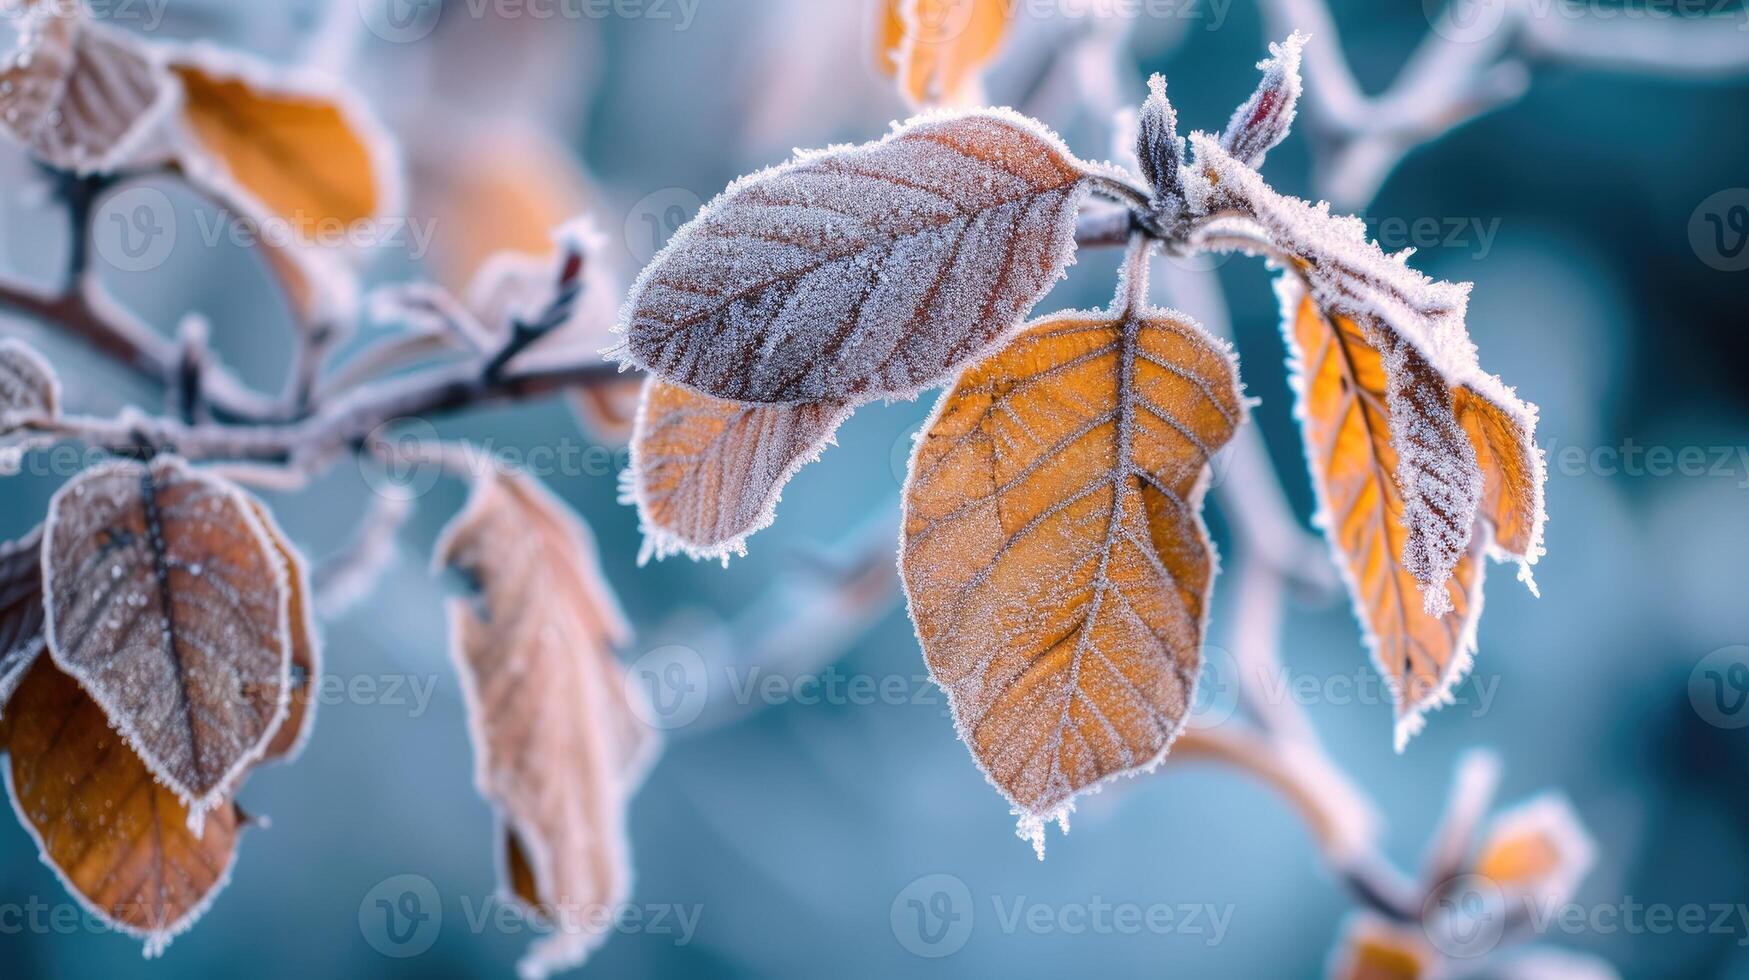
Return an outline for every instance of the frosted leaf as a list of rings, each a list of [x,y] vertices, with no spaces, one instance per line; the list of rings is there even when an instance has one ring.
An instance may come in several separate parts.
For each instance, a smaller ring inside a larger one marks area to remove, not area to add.
[[[745,553],[745,538],[772,523],[783,486],[801,467],[819,457],[851,410],[833,402],[765,405],[722,401],[650,377],[646,383],[631,446],[631,464],[625,475],[625,502],[637,504],[645,542],[640,561],[682,553],[699,560]]]
[[[1350,914],[1330,958],[1325,975],[1331,980],[1432,980],[1442,975],[1445,959],[1431,944],[1424,926],[1419,923],[1397,923],[1370,911],[1361,911]]]
[[[5,716],[7,702],[44,647],[43,630],[44,620],[41,581],[41,550],[42,528],[38,527],[23,538],[0,545],[0,716]]]
[[[1543,451],[1535,442],[1537,408],[1521,400],[1495,378],[1487,376],[1464,381],[1454,388],[1456,414],[1475,448],[1484,480],[1481,514],[1494,530],[1490,554],[1498,560],[1520,562],[1522,578],[1535,589],[1529,578],[1529,569],[1544,552],[1543,531],[1546,518],[1544,495],[1546,464]]]
[[[127,33],[93,21],[80,4],[58,0],[32,0],[18,15],[19,44],[0,63],[0,130],[27,144],[35,157],[49,166],[82,174],[111,171],[128,164],[143,151],[177,101],[177,92],[154,49]]]
[[[1295,117],[1302,88],[1300,73],[1301,51],[1309,37],[1296,31],[1284,42],[1270,45],[1271,56],[1256,66],[1265,73],[1258,88],[1248,100],[1237,109],[1221,139],[1222,148],[1236,160],[1253,169],[1260,167],[1268,151],[1280,143],[1288,134]]]
[[[1317,522],[1328,539],[1347,584],[1374,663],[1391,686],[1397,713],[1395,741],[1399,751],[1421,726],[1424,711],[1449,701],[1449,692],[1470,668],[1481,605],[1483,566],[1478,558],[1490,535],[1485,525],[1475,524],[1463,555],[1449,568],[1437,588],[1445,608],[1437,611],[1423,600],[1424,568],[1403,558],[1415,554],[1413,513],[1406,502],[1397,438],[1405,406],[1436,406],[1444,389],[1436,374],[1404,344],[1382,353],[1351,318],[1323,316],[1298,278],[1285,275],[1278,283],[1295,392],[1312,482],[1320,504]],[[1425,425],[1413,437],[1430,444],[1437,429]],[[1391,396],[1391,374],[1406,380]]]
[[[1109,310],[1063,313],[1032,323],[999,355],[966,371],[938,403],[912,458],[907,484],[900,565],[911,611],[932,676],[949,695],[958,731],[987,775],[1020,811],[1025,832],[1061,815],[1075,796],[1110,779],[1156,766],[1180,730],[1194,698],[1215,559],[1200,513],[1212,458],[1247,414],[1231,352],[1184,316],[1146,306],[1144,284],[1133,281]]]
[[[1546,794],[1498,815],[1484,833],[1471,872],[1485,877],[1512,897],[1535,903],[1539,907],[1557,907],[1570,902],[1595,860],[1595,845],[1566,797],[1556,794]]]
[[[802,154],[792,162],[740,179],[679,231],[635,283],[619,320],[624,342],[612,355],[670,381],[719,398],[753,402],[864,401],[912,396],[993,349],[1054,283],[1073,256],[1076,211],[1091,184],[1091,171],[1039,124],[1004,109],[922,116],[899,126],[880,142]]]
[[[477,787],[499,815],[503,894],[552,930],[534,944],[518,968],[523,977],[541,977],[579,964],[612,933],[612,923],[590,917],[590,908],[614,908],[629,897],[630,881],[625,807],[660,746],[657,733],[646,724],[612,648],[628,639],[629,629],[600,571],[592,536],[570,511],[537,482],[521,474],[494,472],[478,481],[467,506],[442,533],[434,561],[461,573],[479,589],[474,599],[451,602],[452,653],[461,678],[475,752]]]
[[[315,595],[312,589],[305,559],[292,545],[269,511],[258,501],[250,499],[252,511],[287,571],[287,580],[290,590],[287,608],[291,654],[287,711],[264,751],[262,761],[294,761],[301,752],[314,726],[318,703],[317,692],[323,665],[321,637],[315,621],[313,602]],[[196,577],[205,573],[204,566],[196,565],[188,570]]]
[[[228,482],[192,469],[180,459],[162,456],[151,463],[119,462],[88,469],[61,488],[52,500],[45,532],[44,583],[48,646],[55,663],[89,691],[117,729],[159,780],[187,803],[194,818],[216,805],[262,752],[287,712],[291,647],[288,624],[290,589],[286,566],[256,516],[253,504]]]
[[[47,657],[39,658],[11,700],[8,783],[14,810],[38,846],[42,858],[83,907],[115,930],[144,940],[146,956],[153,957],[198,920],[227,883],[244,818],[228,798],[204,816],[199,833],[190,829],[189,814],[175,792],[155,781],[150,770],[111,727],[102,708]]]
[[[0,339],[0,434],[12,429],[18,419],[52,417],[58,413],[60,401],[60,384],[52,368],[32,347],[14,339]]]

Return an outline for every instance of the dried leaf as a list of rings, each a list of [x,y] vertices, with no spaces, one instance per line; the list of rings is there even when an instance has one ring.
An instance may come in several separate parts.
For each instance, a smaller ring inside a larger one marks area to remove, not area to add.
[[[8,788],[20,819],[39,845],[43,859],[85,907],[114,928],[145,940],[147,957],[158,955],[175,936],[192,926],[228,881],[241,823],[240,813],[227,798],[205,817],[200,832],[190,830],[190,815],[176,793],[156,782],[147,767],[114,730],[98,704],[48,658],[39,658],[12,699]]]
[[[614,907],[627,898],[631,886],[624,818],[627,801],[652,760],[658,738],[636,712],[612,647],[627,639],[628,629],[598,567],[593,538],[564,505],[530,477],[496,472],[478,481],[467,507],[443,532],[434,560],[469,577],[480,591],[476,601],[456,600],[451,605],[453,655],[461,675],[476,754],[476,785],[499,813],[505,890],[534,915],[557,927],[533,946],[521,965],[522,975],[539,977],[577,964],[607,937],[610,927],[589,918],[589,907]]]
[[[1012,24],[1013,4],[1007,0],[883,0],[876,63],[886,75],[897,77],[901,94],[912,106],[928,105],[971,106],[983,102],[980,72],[998,51]]]
[[[291,653],[287,710],[264,752],[262,761],[293,761],[301,752],[313,728],[317,711],[317,687],[321,676],[323,657],[320,634],[316,626],[312,604],[314,596],[305,560],[291,544],[266,507],[250,498],[252,512],[287,571],[287,579],[290,590],[287,608]]]
[[[1429,980],[1441,974],[1439,953],[1431,947],[1423,931],[1418,926],[1394,924],[1374,914],[1362,912],[1351,916],[1342,937],[1332,955],[1327,976],[1332,980]]]
[[[1535,441],[1537,410],[1489,378],[1460,384],[1454,390],[1456,415],[1475,449],[1484,480],[1481,515],[1493,528],[1493,552],[1498,560],[1518,560],[1526,571],[1544,552],[1543,537],[1546,466],[1543,452]]]
[[[45,539],[44,586],[48,646],[55,663],[85,687],[157,778],[187,803],[194,817],[220,804],[232,785],[261,754],[287,712],[291,650],[287,569],[247,499],[227,481],[194,470],[178,458],[161,457],[148,464],[118,462],[89,469],[64,486],[51,501]]]
[[[1022,828],[1042,848],[1042,822],[1065,813],[1074,796],[1104,781],[1156,765],[1181,729],[1194,696],[1215,557],[1199,512],[1212,458],[1246,415],[1231,352],[1185,317],[1145,306],[1145,286],[1133,276],[1109,311],[1063,313],[1034,323],[997,356],[965,372],[938,404],[912,459],[906,490],[901,572],[931,674],[949,695],[959,730],[982,769],[1022,814]]]
[[[47,362],[30,346],[14,339],[0,339],[0,433],[12,429],[18,419],[52,417],[59,413],[60,385],[57,376]]]
[[[64,0],[24,0],[23,9],[7,16],[16,18],[17,46],[0,60],[0,129],[28,145],[35,158],[52,167],[82,174],[111,171],[134,161],[176,103],[177,93],[155,49],[126,33],[92,20],[81,3]]]
[[[1046,292],[1073,256],[1075,214],[1092,175],[1053,134],[1018,114],[995,110],[961,115],[929,115],[907,122],[879,142],[801,155],[790,163],[739,180],[679,231],[639,278],[620,317],[625,343],[616,355],[667,380],[719,398],[753,402],[864,401],[913,395],[991,350]]]
[[[1474,873],[1484,876],[1510,895],[1526,897],[1541,907],[1557,907],[1570,901],[1594,862],[1595,846],[1566,798],[1548,794],[1496,817],[1484,835],[1473,865]]]
[[[1293,359],[1293,381],[1322,525],[1344,573],[1376,665],[1391,686],[1397,707],[1396,744],[1399,751],[1420,727],[1424,711],[1441,703],[1471,666],[1484,572],[1475,547],[1488,539],[1482,528],[1439,587],[1447,597],[1447,613],[1435,613],[1419,596],[1425,580],[1404,556],[1414,554],[1413,515],[1402,491],[1404,470],[1398,449],[1400,438],[1417,438],[1425,445],[1452,436],[1452,426],[1401,427],[1401,408],[1435,405],[1446,391],[1441,380],[1409,346],[1397,344],[1388,359],[1350,318],[1326,319],[1295,280],[1285,277],[1279,285]],[[1395,398],[1389,390],[1393,365],[1402,383]],[[1457,430],[1463,448],[1470,446]]]
[[[42,529],[40,525],[22,539],[0,545],[0,716],[6,715],[7,702],[44,647],[43,627],[44,623],[41,575],[41,551]]]
[[[625,501],[637,504],[645,539],[640,561],[682,553],[699,560],[745,553],[745,538],[772,523],[783,486],[803,466],[817,458],[831,444],[834,433],[851,411],[833,403],[753,404],[719,400],[651,377],[646,380],[632,445],[631,465],[624,473]]]
[[[168,65],[186,93],[183,114],[190,142],[183,148],[183,166],[194,181],[249,216],[281,218],[303,238],[314,240],[320,231],[329,234],[403,210],[402,192],[396,170],[398,164],[383,127],[347,89],[320,75],[291,72],[208,45],[172,48]]]

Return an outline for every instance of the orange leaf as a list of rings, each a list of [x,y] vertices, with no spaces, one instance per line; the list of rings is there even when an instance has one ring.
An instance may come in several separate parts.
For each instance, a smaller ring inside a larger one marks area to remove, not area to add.
[[[12,698],[9,785],[17,812],[40,847],[43,858],[88,909],[118,930],[145,939],[147,956],[154,956],[198,919],[228,880],[242,821],[238,809],[226,798],[205,817],[200,832],[191,831],[189,814],[175,792],[155,782],[150,771],[113,729],[99,705],[47,658],[40,658]]]
[[[1424,440],[1441,439],[1446,447],[1470,447],[1456,423],[1440,426],[1439,400],[1450,400],[1442,380],[1411,347],[1381,333],[1367,334],[1345,316],[1327,320],[1293,280],[1284,279],[1281,287],[1306,450],[1326,534],[1344,572],[1377,667],[1389,682],[1398,708],[1396,740],[1399,751],[1421,724],[1422,712],[1440,702],[1469,669],[1481,605],[1483,568],[1477,557],[1487,531],[1475,532],[1468,551],[1439,587],[1448,598],[1450,613],[1432,613],[1420,594],[1424,581],[1401,557],[1412,550],[1392,413],[1402,406],[1431,406],[1434,421],[1419,430]],[[1383,344],[1388,344],[1399,385],[1394,399]]]
[[[694,558],[722,558],[745,553],[744,539],[772,522],[782,488],[802,466],[818,458],[850,411],[843,406],[827,403],[761,405],[724,401],[652,378],[646,380],[632,445],[631,465],[625,475],[627,499],[637,504],[646,540],[641,560],[682,552]]]
[[[1496,556],[1532,563],[1543,553],[1544,491],[1546,468],[1543,452],[1535,443],[1536,410],[1499,385],[1465,382],[1454,388],[1456,414],[1476,450],[1484,481],[1481,516],[1492,525]]]
[[[550,936],[535,943],[523,964],[524,975],[539,975],[578,964],[605,939],[611,928],[590,917],[590,907],[615,907],[628,897],[630,883],[625,826],[625,805],[657,750],[657,734],[642,721],[612,649],[629,631],[601,575],[591,535],[566,507],[535,481],[520,474],[494,473],[478,481],[466,509],[444,531],[434,560],[465,575],[479,588],[478,599],[451,603],[453,654],[461,675],[476,755],[476,785],[499,813],[504,885],[537,917],[556,926]]]
[[[0,130],[27,144],[34,156],[49,166],[82,174],[111,171],[134,161],[175,104],[175,87],[170,81],[155,50],[128,33],[94,21],[81,4],[64,0],[24,0],[23,9],[6,11],[19,40],[15,49],[0,56]]]
[[[1074,796],[1104,780],[1155,766],[1179,732],[1194,696],[1215,559],[1200,513],[1212,455],[1227,442],[1246,413],[1230,351],[1186,318],[1144,305],[1142,283],[1106,311],[1064,313],[1030,324],[1003,352],[965,372],[938,404],[913,457],[906,489],[901,571],[931,675],[949,694],[957,725],[980,767],[1022,813],[1022,826],[1042,849],[1042,821],[1064,814]]]
[[[312,603],[313,595],[305,561],[291,544],[266,507],[255,499],[248,501],[264,533],[285,566],[290,590],[287,609],[291,654],[291,666],[287,711],[263,753],[263,761],[291,761],[300,754],[313,728],[317,709],[317,693],[323,662],[321,638],[314,619]]]
[[[864,401],[911,396],[993,349],[1054,283],[1073,255],[1075,214],[1095,175],[1039,124],[1011,112],[992,110],[963,115],[919,117],[878,142],[802,155],[793,162],[737,181],[675,235],[637,281],[621,315],[625,346],[615,353],[626,362],[713,397],[750,402]]]
[[[897,77],[902,96],[912,105],[970,106],[984,101],[979,74],[995,55],[1011,27],[1012,0],[883,0],[876,63],[886,75]]]
[[[1474,873],[1484,876],[1509,893],[1530,895],[1552,908],[1568,901],[1594,861],[1595,846],[1568,802],[1562,797],[1550,795],[1538,798],[1496,817],[1486,833],[1473,865]]]
[[[1419,926],[1396,925],[1370,913],[1357,913],[1351,917],[1332,956],[1327,976],[1332,980],[1430,980],[1440,974],[1440,956],[1431,946]]]
[[[247,500],[236,488],[173,457],[159,457],[150,464],[118,462],[89,469],[61,488],[51,502],[46,529],[43,585],[48,647],[56,664],[85,687],[157,778],[178,795],[196,815],[220,804],[234,783],[261,754],[287,711],[290,656],[287,570]]]

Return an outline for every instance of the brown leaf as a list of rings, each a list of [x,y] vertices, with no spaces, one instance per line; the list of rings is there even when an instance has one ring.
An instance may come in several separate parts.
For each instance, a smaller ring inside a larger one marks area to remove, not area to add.
[[[9,699],[44,647],[43,628],[44,622],[41,577],[41,549],[42,529],[40,525],[22,539],[0,545],[0,716],[4,716]]]
[[[669,381],[719,398],[755,402],[865,401],[912,396],[990,351],[1048,290],[1073,256],[1075,214],[1094,176],[1039,124],[1011,112],[991,110],[968,114],[923,116],[904,124],[879,142],[801,155],[790,163],[737,181],[676,234],[636,282],[620,319],[625,342],[616,355]]]
[[[184,90],[183,114],[191,142],[185,149],[185,166],[193,180],[250,216],[281,218],[303,237],[313,239],[318,232],[348,228],[400,210],[402,194],[389,141],[380,124],[349,91],[322,76],[291,72],[206,45],[172,49],[168,65]]]
[[[176,793],[154,781],[151,772],[114,730],[96,702],[48,658],[39,658],[12,699],[9,784],[16,810],[41,849],[41,855],[83,905],[114,928],[145,940],[147,956],[154,956],[196,921],[227,882],[242,821],[234,805],[226,798],[207,815],[199,832],[190,830],[190,816]]]
[[[27,144],[35,157],[49,166],[82,174],[111,171],[131,162],[155,133],[175,103],[175,90],[155,50],[129,34],[92,20],[82,4],[63,0],[24,0],[23,11],[9,12],[21,43],[0,62],[0,129]]]
[[[627,501],[637,503],[646,541],[640,560],[682,552],[694,558],[722,558],[745,553],[744,539],[772,522],[783,487],[801,467],[817,458],[830,443],[837,428],[851,414],[845,406],[826,403],[760,405],[719,400],[651,377],[646,380],[625,481]]]
[[[550,936],[535,943],[521,967],[525,975],[541,975],[578,964],[607,937],[600,924],[587,919],[590,905],[613,907],[628,897],[630,884],[624,809],[657,748],[657,735],[637,714],[612,647],[628,638],[626,625],[597,565],[594,541],[585,527],[547,490],[527,476],[494,472],[478,481],[467,507],[442,533],[434,561],[461,572],[478,586],[478,598],[451,602],[452,647],[463,685],[476,755],[476,785],[500,815],[504,887],[533,915],[557,926]]]
[[[12,428],[14,419],[52,417],[59,412],[60,384],[52,368],[33,348],[12,338],[0,339],[0,433]]]
[[[246,498],[229,483],[192,469],[180,459],[162,456],[149,464],[118,462],[89,469],[64,486],[51,501],[45,541],[44,583],[48,646],[55,663],[86,688],[151,771],[198,814],[221,803],[234,782],[259,757],[287,711],[290,655],[288,571]]]
[[[317,711],[317,697],[323,662],[321,638],[314,619],[310,579],[304,559],[291,544],[266,507],[256,500],[250,499],[251,510],[287,571],[289,593],[287,609],[291,654],[287,711],[263,753],[262,762],[292,761],[300,754],[313,728]]]
[[[1073,796],[1106,780],[1155,766],[1180,731],[1193,700],[1215,559],[1200,513],[1211,460],[1246,415],[1231,352],[1185,317],[1145,306],[1145,284],[1134,281],[1109,311],[1064,313],[1031,324],[1000,354],[964,373],[939,403],[913,456],[906,492],[900,569],[931,675],[948,692],[960,733],[993,783],[1012,801],[1042,848],[1042,821],[1065,813]]]
[[[1449,398],[1442,381],[1411,348],[1381,332],[1365,333],[1350,318],[1327,319],[1290,279],[1281,285],[1300,417],[1323,526],[1343,570],[1376,665],[1392,687],[1397,713],[1396,743],[1399,751],[1420,727],[1424,711],[1441,703],[1471,666],[1484,570],[1477,557],[1488,533],[1482,529],[1441,585],[1450,612],[1441,615],[1430,610],[1420,593],[1426,579],[1412,563],[1400,557],[1414,552],[1397,433],[1413,430],[1424,444],[1436,439],[1449,448],[1456,424],[1439,400]],[[1435,421],[1392,424],[1401,406],[1428,406]],[[1402,383],[1395,398],[1390,391],[1391,363]],[[1387,343],[1393,352],[1389,361],[1378,347]],[[1465,450],[1470,446],[1459,428],[1455,433]]]
[[[877,50],[877,65],[889,76],[897,78],[902,96],[912,105],[972,106],[983,101],[979,73],[998,51],[1011,26],[1014,4],[1008,0],[882,0],[882,13]]]

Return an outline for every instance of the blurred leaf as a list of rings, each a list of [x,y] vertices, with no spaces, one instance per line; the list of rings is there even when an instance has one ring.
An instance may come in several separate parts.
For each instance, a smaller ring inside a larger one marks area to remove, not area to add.
[[[1013,0],[880,0],[882,8],[876,63],[884,73],[897,79],[901,95],[913,106],[930,105],[969,107],[984,102],[980,72],[994,57],[1011,28]]]
[[[913,456],[906,489],[901,571],[931,674],[950,695],[956,722],[979,764],[1032,824],[1062,814],[1074,796],[1104,780],[1153,766],[1178,734],[1194,695],[1215,560],[1200,513],[1212,458],[1246,415],[1232,356],[1224,345],[1178,314],[1146,307],[1141,286],[1106,311],[1061,313],[1030,325],[999,355],[965,372],[939,403]]]
[[[1397,925],[1367,911],[1350,915],[1341,938],[1332,954],[1327,975],[1332,980],[1426,980],[1441,974],[1440,965],[1441,958],[1428,942],[1419,925]]]
[[[12,429],[14,419],[38,417],[52,417],[59,413],[60,384],[51,366],[30,346],[11,338],[0,339],[0,432]]]
[[[198,919],[228,879],[241,823],[240,812],[226,798],[191,831],[189,814],[175,792],[155,782],[149,769],[113,729],[103,710],[47,657],[39,659],[11,700],[10,787],[16,809],[40,847],[43,859],[87,908],[116,929],[145,940],[147,957],[154,956]]]
[[[1569,802],[1559,795],[1546,795],[1496,817],[1485,833],[1473,866],[1474,873],[1487,877],[1511,896],[1527,896],[1545,907],[1556,907],[1571,900],[1580,880],[1588,873],[1594,860],[1595,847]]]
[[[1020,321],[1057,279],[1073,254],[1076,210],[1091,182],[1091,173],[1039,124],[1007,111],[912,120],[878,142],[802,155],[791,163],[741,179],[680,230],[635,284],[622,317],[625,361],[713,397],[753,402],[855,402],[910,396],[985,353]]]
[[[235,487],[170,456],[149,463],[117,462],[89,469],[62,487],[51,502],[45,541],[44,586],[49,648],[56,664],[84,686],[152,772],[198,815],[222,803],[227,792],[259,756],[286,714],[291,646],[287,622],[290,589],[285,566],[247,500]]]
[[[0,544],[0,718],[6,717],[8,700],[44,647],[43,630],[44,620],[41,575],[41,550],[42,530],[40,526],[19,540]]]
[[[263,753],[263,761],[292,761],[299,755],[313,728],[317,709],[317,698],[323,662],[321,639],[313,614],[313,594],[305,560],[290,543],[265,506],[250,498],[252,512],[287,571],[289,591],[287,613],[291,653],[287,710]]]
[[[850,411],[834,403],[775,404],[761,405],[719,400],[651,377],[646,380],[632,445],[632,460],[625,477],[627,497],[637,504],[646,539],[643,558],[683,553],[695,558],[720,557],[744,553],[744,539],[771,523],[783,487],[802,466],[818,458]]]
[[[599,570],[593,537],[563,504],[527,475],[492,472],[478,481],[465,510],[444,530],[434,561],[464,574],[480,590],[477,599],[451,601],[452,650],[461,676],[476,756],[476,785],[499,813],[504,884],[534,916],[555,928],[534,944],[522,965],[524,976],[539,976],[578,964],[611,933],[611,925],[591,916],[590,908],[615,908],[629,897],[630,881],[625,823],[627,802],[659,747],[656,733],[640,718],[612,647],[628,639],[628,628]]]

